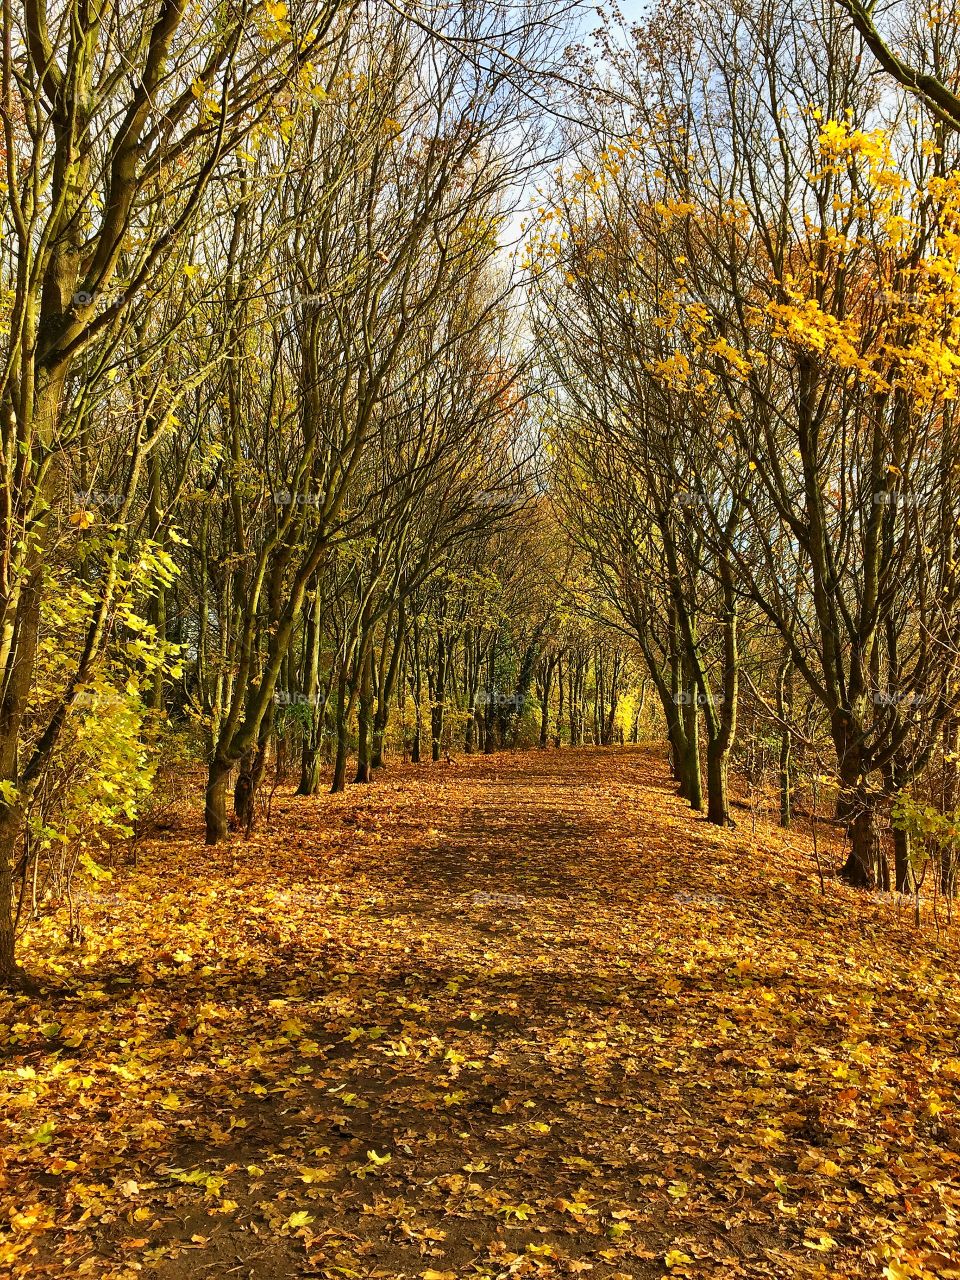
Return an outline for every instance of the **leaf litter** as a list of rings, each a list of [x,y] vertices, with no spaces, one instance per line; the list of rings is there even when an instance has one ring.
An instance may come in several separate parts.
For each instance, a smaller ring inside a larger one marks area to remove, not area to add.
[[[32,926],[27,949],[42,993],[0,999],[0,1274],[15,1277],[406,1277],[424,1279],[587,1276],[599,1280],[659,1276],[960,1278],[958,947],[952,933],[917,927],[889,901],[863,897],[831,880],[821,898],[808,842],[800,831],[711,829],[674,796],[660,759],[641,750],[512,753],[429,770],[399,767],[345,796],[277,797],[271,830],[223,849],[206,850],[192,816],[84,903],[85,946],[66,952],[51,921]]]

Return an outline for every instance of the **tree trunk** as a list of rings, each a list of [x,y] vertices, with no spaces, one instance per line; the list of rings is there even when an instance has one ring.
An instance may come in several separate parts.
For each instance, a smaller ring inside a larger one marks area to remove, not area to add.
[[[415,720],[414,734],[411,753],[411,762],[418,765],[421,761],[422,753],[423,725],[422,706],[422,675],[421,652],[419,638],[419,626],[414,618],[413,631],[413,661],[414,665],[413,688]]]
[[[728,801],[728,751],[715,741],[707,744],[707,819],[713,824],[723,826],[731,825]]]
[[[0,778],[16,787],[20,784],[19,751],[21,728],[33,679],[39,631],[42,578],[39,547],[29,555],[33,568],[26,569],[26,577],[13,618],[13,634],[6,657],[6,674],[4,695],[0,703]],[[0,803],[0,986],[14,985],[23,973],[16,960],[14,899],[17,855],[24,840],[24,812],[22,803],[6,804]]]
[[[333,777],[331,787],[331,793],[335,794],[343,792],[346,787],[346,774],[349,752],[348,736],[346,722],[338,726],[336,751]]]
[[[205,836],[207,845],[214,845],[226,839],[228,834],[227,787],[232,764],[216,755],[208,767],[208,778],[205,796]]]
[[[336,751],[331,792],[335,794],[343,791],[346,786],[346,774],[349,742],[348,737],[347,681],[346,671],[342,669],[338,681],[338,691],[336,715]]]
[[[247,834],[252,831],[255,811],[255,786],[254,775],[256,767],[256,753],[251,750],[244,754],[239,763],[234,789],[234,813],[240,830]]]
[[[384,641],[384,648],[381,658],[381,678],[378,685],[377,698],[373,719],[371,765],[374,770],[383,768],[385,760],[385,741],[394,691],[396,687],[405,646],[406,624],[406,608],[405,599],[401,598],[398,607],[389,661],[384,670],[382,663],[391,632],[388,624]]]
[[[362,657],[358,706],[358,761],[355,782],[359,784],[368,784],[371,780],[371,758],[373,653],[371,645],[368,653]]]
[[[685,753],[682,766],[683,776],[681,792],[689,802],[692,808],[698,812],[703,810],[703,787],[700,758],[699,729],[699,708],[695,698],[691,697],[684,707],[684,743]]]
[[[14,908],[14,872],[16,853],[18,848],[22,821],[19,806],[3,805],[0,809],[0,989],[14,985],[20,972],[16,960]]]
[[[677,700],[679,685],[674,679],[669,686],[662,678],[656,680],[656,688],[659,695],[667,729],[667,736],[670,748],[669,761],[671,776],[676,783],[681,798],[690,800],[690,789],[687,770],[688,750],[684,724],[685,718],[683,709]]]
[[[324,710],[319,694],[320,686],[320,658],[322,623],[322,611],[319,594],[309,601],[305,626],[306,638],[303,666],[302,684],[308,701],[309,720],[304,733],[301,752],[301,769],[297,794],[303,796],[316,795],[320,779],[320,752],[322,743]]]
[[[244,753],[235,788],[234,808],[240,829],[248,836],[253,832],[256,821],[256,804],[265,769],[269,745],[273,732],[274,708],[272,703],[260,726],[256,747]]]
[[[684,799],[689,799],[685,767],[687,755],[686,741],[680,725],[674,721],[668,721],[667,734],[670,747],[670,757],[669,762],[671,775],[677,785],[680,796]]]
[[[849,830],[851,842],[850,852],[840,874],[852,887],[873,890],[889,890],[889,872],[882,848],[879,832],[875,806],[861,795],[855,803]]]
[[[472,640],[468,638],[464,648],[466,675],[466,686],[465,691],[467,706],[467,711],[464,729],[464,750],[467,755],[474,754],[477,750],[479,734],[478,729],[478,713],[477,702],[479,691],[481,658]]]
[[[939,871],[941,892],[945,898],[952,899],[956,893],[956,867],[957,863],[956,850],[951,842],[940,850],[940,862]]]
[[[909,832],[894,826],[893,832],[895,875],[895,883],[897,891],[911,895],[916,888],[911,863],[911,842]]]
[[[547,748],[549,735],[549,706],[553,680],[553,662],[545,665],[541,694],[539,746],[542,751]]]
[[[385,741],[389,714],[387,706],[378,706],[374,714],[372,733],[371,760],[371,766],[373,770],[385,768]]]
[[[300,779],[296,794],[300,796],[311,796],[316,794],[319,789],[322,766],[319,744],[304,738],[301,756],[301,768]]]
[[[492,644],[488,660],[488,669],[483,721],[483,754],[491,754],[495,752],[497,745],[495,734],[496,717],[495,694],[495,666],[496,646]]]
[[[266,756],[266,740],[261,740],[256,749],[247,752],[241,759],[234,789],[234,811],[240,830],[249,836],[254,829],[256,818],[256,802],[264,771]]]
[[[558,707],[557,718],[554,737],[554,744],[555,748],[559,749],[562,741],[562,727],[564,716],[564,677],[562,659],[558,659],[558,670],[557,674],[558,696]]]
[[[447,673],[447,640],[444,631],[439,630],[437,644],[437,665],[431,710],[431,752],[433,761],[438,762],[441,757],[442,738],[444,726],[445,700]]]
[[[791,683],[792,669],[788,661],[782,664],[778,672],[776,689],[777,699],[777,713],[781,720],[778,768],[778,779],[780,806],[780,827],[789,829],[792,819],[792,740],[788,722],[791,709]]]
[[[779,803],[779,823],[782,828],[790,828],[792,820],[792,783],[791,760],[791,746],[790,737],[788,731],[783,731],[781,738],[778,771]]]

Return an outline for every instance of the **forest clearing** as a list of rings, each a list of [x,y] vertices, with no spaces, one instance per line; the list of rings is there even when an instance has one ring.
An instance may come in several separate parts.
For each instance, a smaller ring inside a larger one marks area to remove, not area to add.
[[[821,897],[811,844],[801,822],[788,834],[741,808],[736,828],[714,829],[678,799],[656,752],[590,749],[479,756],[425,770],[398,765],[367,790],[313,797],[278,796],[269,833],[208,850],[195,813],[97,886],[85,908],[86,943],[71,954],[49,944],[49,925],[32,942],[43,990],[3,1002],[0,1260],[16,1276],[439,1277],[678,1277],[931,1276],[956,1275],[960,1134],[956,925],[938,931],[926,902],[920,927],[893,894],[867,899],[828,874]],[[820,847],[830,872],[840,853],[836,838]]]

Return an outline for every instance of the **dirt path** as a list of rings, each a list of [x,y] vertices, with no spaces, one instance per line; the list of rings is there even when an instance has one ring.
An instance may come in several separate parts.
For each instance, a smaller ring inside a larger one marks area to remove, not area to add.
[[[674,796],[660,761],[641,752],[583,751],[503,756],[393,773],[342,797],[280,798],[270,834],[210,855],[193,829],[146,850],[138,869],[120,869],[87,900],[87,948],[60,964],[40,933],[35,964],[61,989],[0,1008],[0,1166],[0,1275],[38,1276],[440,1277],[857,1276],[960,1276],[957,945],[899,924],[893,906],[831,886],[821,899],[806,842],[761,830],[764,851],[751,850],[748,827],[721,833],[693,818]]]

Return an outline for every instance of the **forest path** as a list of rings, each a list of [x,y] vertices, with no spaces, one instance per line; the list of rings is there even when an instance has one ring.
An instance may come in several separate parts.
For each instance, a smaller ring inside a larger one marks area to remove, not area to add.
[[[957,948],[953,936],[913,930],[891,902],[858,896],[831,881],[821,898],[807,840],[763,825],[720,832],[690,813],[674,793],[661,759],[642,750],[512,753],[434,766],[397,768],[341,797],[277,798],[270,831],[209,852],[193,819],[85,895],[86,949],[63,958],[42,928],[34,939],[33,964],[54,987],[0,1009],[0,1275],[130,1277],[460,1277],[849,1276],[959,1276],[960,1157]]]

